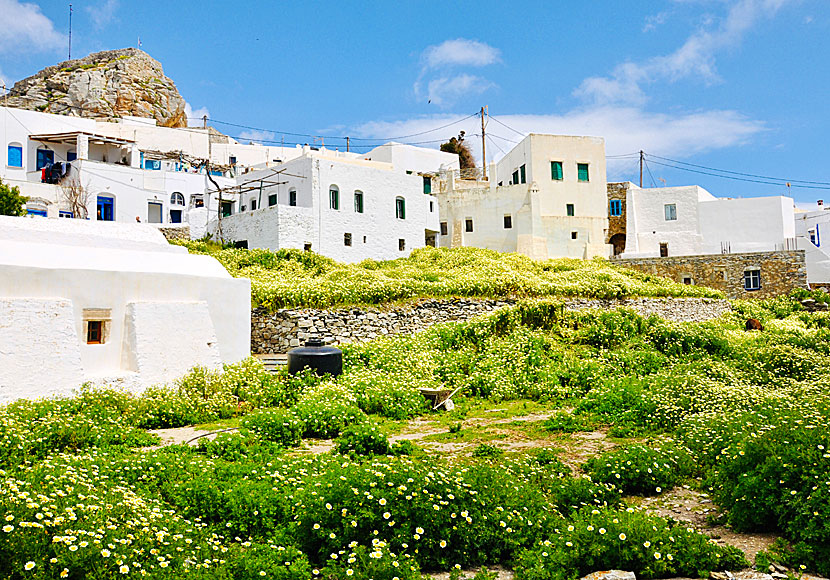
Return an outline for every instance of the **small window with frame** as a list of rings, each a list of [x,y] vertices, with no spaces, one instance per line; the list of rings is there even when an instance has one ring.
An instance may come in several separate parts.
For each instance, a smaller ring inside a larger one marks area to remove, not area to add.
[[[103,321],[87,321],[87,344],[103,344]]]
[[[512,215],[507,214],[509,215],[504,215],[503,221],[504,225],[504,229],[512,229]]]

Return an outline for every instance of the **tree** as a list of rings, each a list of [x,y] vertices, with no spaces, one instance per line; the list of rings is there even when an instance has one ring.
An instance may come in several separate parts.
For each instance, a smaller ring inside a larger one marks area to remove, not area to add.
[[[464,141],[465,132],[461,131],[458,137],[453,137],[447,142],[440,145],[440,150],[444,152],[454,153],[458,155],[461,169],[474,169],[476,166],[473,155],[469,148]]]
[[[61,184],[62,194],[62,200],[75,219],[88,219],[88,209],[91,197],[88,187],[83,185],[76,176],[74,178],[66,180]]]
[[[23,206],[27,202],[28,198],[21,195],[18,187],[13,187],[3,183],[0,178],[0,215],[15,216],[25,216],[27,213]]]

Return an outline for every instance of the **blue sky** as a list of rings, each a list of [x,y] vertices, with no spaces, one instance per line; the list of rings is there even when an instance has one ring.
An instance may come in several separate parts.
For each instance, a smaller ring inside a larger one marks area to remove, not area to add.
[[[488,125],[487,155],[499,157],[528,131],[605,136],[610,180],[638,179],[636,157],[625,157],[641,149],[650,155],[644,184],[701,185],[719,197],[788,194],[785,184],[738,181],[677,169],[662,164],[666,159],[742,173],[814,182],[830,182],[827,141],[830,129],[826,100],[830,92],[830,2],[826,0],[701,0],[549,2],[276,2],[77,0],[73,4],[73,56],[138,44],[161,63],[197,116],[207,112],[217,128],[235,137],[280,142],[316,142],[312,136],[323,136],[327,147],[344,146],[336,137],[351,136],[358,151],[386,138],[422,133],[471,115],[487,104],[492,117]],[[0,77],[9,84],[67,57],[68,2],[0,0],[5,29],[0,41]],[[480,158],[480,121],[472,118],[404,140],[434,146],[464,128]],[[830,184],[821,189],[792,187],[789,194],[802,203],[830,197]]]

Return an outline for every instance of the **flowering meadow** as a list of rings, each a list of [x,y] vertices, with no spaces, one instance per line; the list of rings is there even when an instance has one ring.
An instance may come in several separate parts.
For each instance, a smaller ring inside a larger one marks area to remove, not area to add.
[[[709,322],[677,323],[624,310],[567,312],[557,300],[532,300],[472,321],[439,325],[424,332],[344,347],[344,374],[337,378],[269,373],[253,358],[215,371],[197,368],[175,383],[135,394],[104,388],[82,388],[71,398],[16,402],[0,408],[0,578],[132,578],[420,579],[432,573],[498,564],[513,568],[517,580],[569,580],[597,570],[619,568],[635,571],[640,578],[692,577],[749,566],[739,549],[716,542],[687,524],[649,514],[641,506],[643,497],[664,494],[680,484],[711,494],[728,524],[738,531],[774,531],[783,537],[764,558],[824,574],[830,573],[830,435],[824,427],[830,419],[830,315],[804,312],[796,299],[786,297],[764,302],[733,302],[733,311]],[[414,418],[444,427],[447,436],[464,437],[467,412],[482,405],[546,410],[535,429],[566,438],[584,429],[606,435],[610,444],[588,458],[565,457],[557,446],[505,448],[495,439],[460,452],[439,451],[414,440],[389,441]],[[155,448],[159,440],[149,429],[229,420],[240,429],[197,444]],[[456,411],[435,414],[418,392],[419,387],[456,389]],[[331,451],[311,454],[307,445],[319,437],[334,438]],[[743,330],[746,317],[759,318],[763,332]]]
[[[679,284],[669,280],[612,265],[606,260],[559,259],[536,261],[521,255],[474,248],[443,249],[427,247],[414,250],[409,257],[388,261],[365,260],[357,264],[343,264],[317,254],[295,250],[227,249],[216,243],[191,241],[175,243],[185,246],[191,253],[213,255],[233,276],[251,278],[253,303],[272,310],[287,307],[324,307],[349,304],[379,304],[422,297],[521,297],[576,296],[598,298],[622,298],[634,296],[710,297],[722,298],[721,293],[704,287]]]

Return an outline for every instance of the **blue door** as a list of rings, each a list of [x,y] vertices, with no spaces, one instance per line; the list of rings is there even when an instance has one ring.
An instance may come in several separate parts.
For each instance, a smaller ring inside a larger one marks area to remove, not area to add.
[[[52,164],[54,161],[54,152],[50,150],[44,149],[38,149],[37,154],[36,169],[39,170],[48,165]]]
[[[97,199],[97,219],[100,221],[114,221],[114,202],[113,198],[99,196]]]

